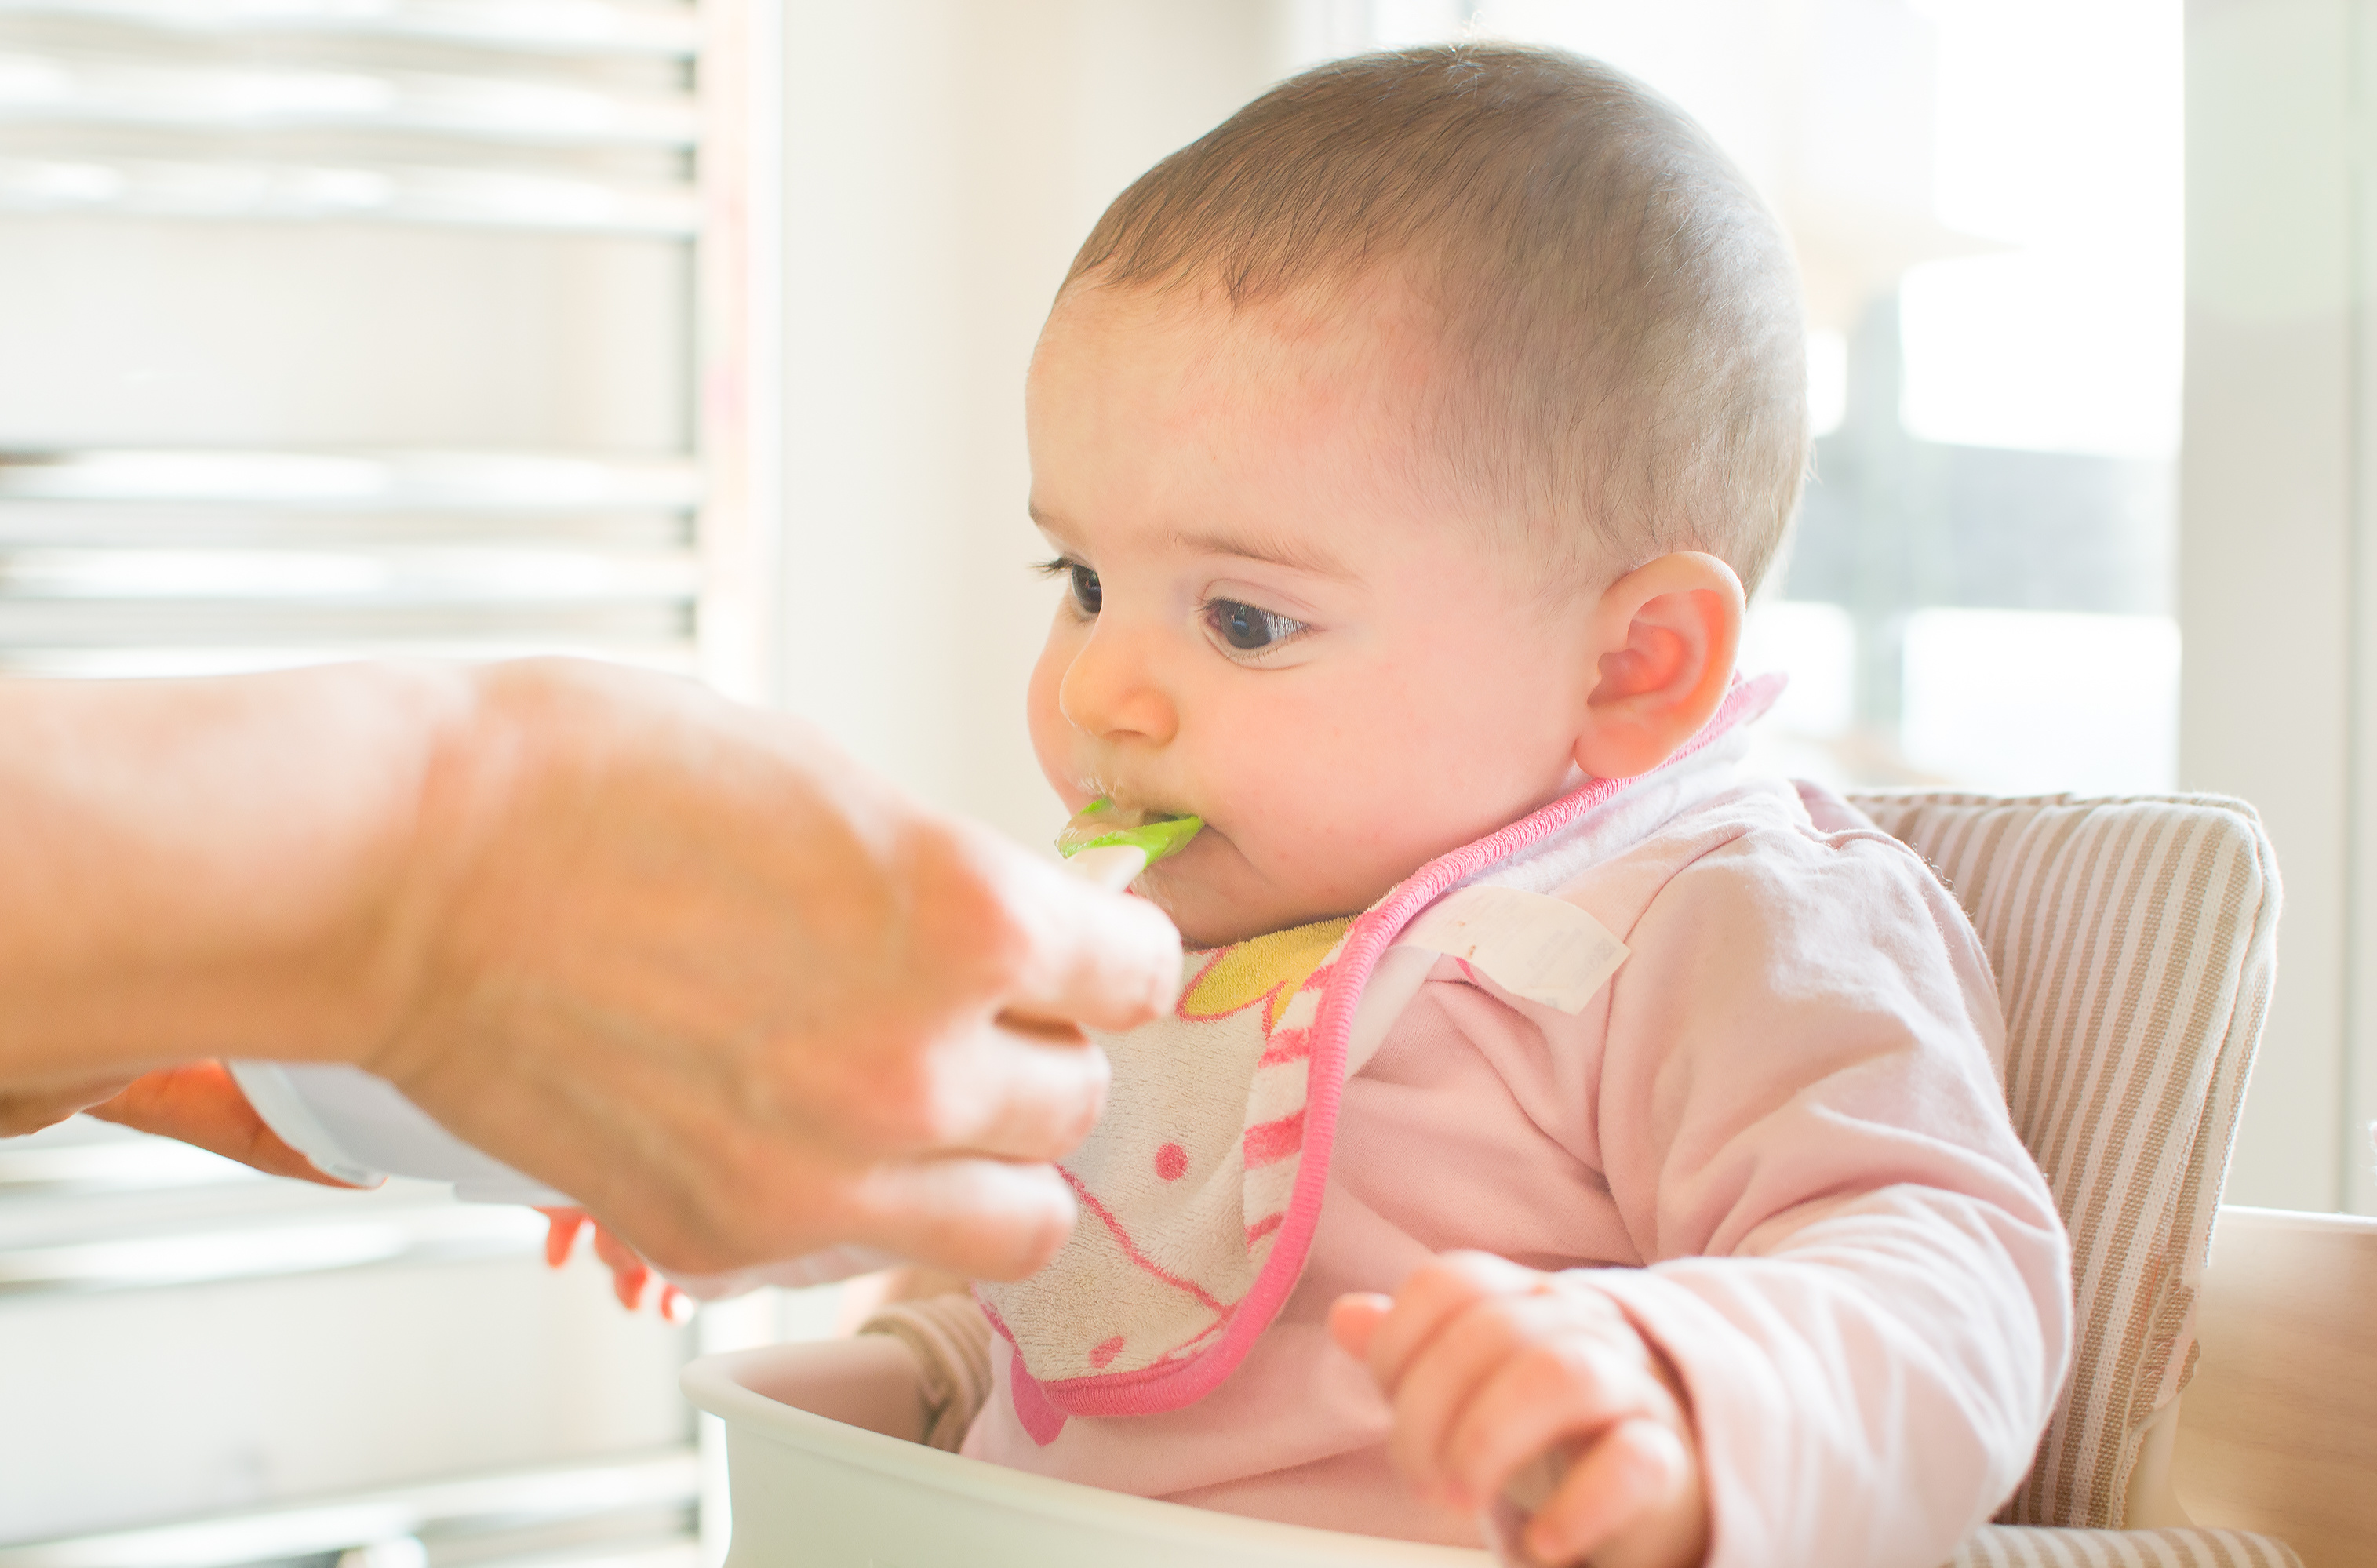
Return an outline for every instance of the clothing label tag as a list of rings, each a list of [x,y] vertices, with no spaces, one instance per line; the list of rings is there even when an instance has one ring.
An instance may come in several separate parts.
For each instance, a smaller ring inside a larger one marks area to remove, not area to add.
[[[1565,900],[1512,888],[1475,885],[1449,894],[1413,921],[1394,946],[1425,948],[1467,963],[1511,994],[1571,1014],[1580,1012],[1630,955],[1630,950],[1591,915]]]

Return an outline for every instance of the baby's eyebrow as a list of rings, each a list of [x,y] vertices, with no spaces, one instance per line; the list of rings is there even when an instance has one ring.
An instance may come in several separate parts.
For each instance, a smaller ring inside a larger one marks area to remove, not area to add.
[[[1321,547],[1268,533],[1252,533],[1221,529],[1198,530],[1173,528],[1161,534],[1158,541],[1165,547],[1200,554],[1229,556],[1270,564],[1310,575],[1345,581],[1355,581],[1357,574],[1349,565]],[[1069,548],[1069,532],[1062,521],[1035,503],[1027,503],[1027,513],[1033,524],[1059,548]]]
[[[1175,529],[1166,535],[1167,545],[1196,553],[1231,556],[1267,563],[1311,575],[1348,581],[1356,576],[1352,569],[1324,549],[1305,542],[1268,533],[1248,533],[1227,531],[1194,531]]]
[[[1027,516],[1035,528],[1047,537],[1051,544],[1064,548],[1065,529],[1059,521],[1035,503],[1027,503]]]

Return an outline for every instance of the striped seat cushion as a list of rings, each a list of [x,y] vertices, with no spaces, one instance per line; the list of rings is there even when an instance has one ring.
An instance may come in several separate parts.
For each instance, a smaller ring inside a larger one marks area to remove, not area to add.
[[[1999,1516],[2002,1524],[2119,1529],[2144,1425],[2180,1391],[2194,1365],[2193,1311],[2241,1097],[2272,986],[2279,890],[2272,847],[2249,805],[2223,797],[2013,798],[1964,795],[1875,795],[1854,797],[1860,809],[1930,861],[1973,920],[1997,978],[2008,1034],[2005,1083],[2012,1118],[2051,1186],[2073,1240],[2077,1339],[2074,1369],[2030,1474]],[[2288,1557],[1965,1556],[1958,1562],[2292,1562]],[[2212,1532],[2180,1532],[2199,1543],[2229,1538]]]
[[[2267,1537],[2232,1530],[2179,1529],[2124,1531],[1989,1526],[1966,1541],[1948,1568],[2304,1568],[2299,1558],[2290,1548]]]

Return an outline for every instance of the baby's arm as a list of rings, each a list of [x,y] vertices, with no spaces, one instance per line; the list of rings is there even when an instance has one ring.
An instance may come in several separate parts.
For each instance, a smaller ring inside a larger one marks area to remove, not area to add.
[[[2002,1033],[1986,960],[1950,895],[1914,856],[1877,835],[1747,844],[1696,862],[1670,881],[1628,935],[1633,956],[1614,984],[1597,1108],[1597,1162],[1649,1268],[1594,1270],[1580,1276],[1610,1294],[1670,1359],[1689,1390],[1709,1480],[1713,1568],[1784,1561],[1853,1565],[1941,1561],[2001,1503],[2025,1473],[2055,1398],[2071,1345],[2069,1251],[2050,1193],[2009,1122],[1997,1064]]]
[[[1330,1328],[1341,1346],[1368,1363],[1395,1409],[1392,1452],[1400,1468],[1424,1495],[1465,1512],[1492,1508],[1516,1477],[1548,1451],[1564,1456],[1567,1467],[1533,1508],[1518,1546],[1537,1563],[1568,1563],[1591,1556],[1596,1568],[1696,1568],[1707,1552],[1708,1519],[1699,1454],[1688,1408],[1674,1372],[1607,1296],[1581,1283],[1479,1253],[1455,1251],[1423,1264],[1394,1297],[1346,1295],[1334,1305]]]
[[[1920,862],[1876,838],[1754,844],[1706,856],[1674,877],[1626,932],[1631,955],[1607,994],[1607,1021],[1521,1004],[1472,1015],[1507,1036],[1475,1041],[1488,1059],[1544,1060],[1569,1078],[1560,1135],[1583,1166],[1602,1174],[1643,1266],[1580,1270],[1559,1277],[1609,1299],[1674,1371],[1684,1393],[1707,1499],[1708,1568],[1810,1562],[1855,1568],[1944,1560],[2020,1481],[2057,1394],[2071,1344],[2069,1251],[2050,1193],[2009,1124],[1993,1056],[2000,1027],[1985,960],[1953,902]]]
[[[869,1316],[857,1332],[862,1335],[889,1335],[905,1347],[915,1359],[921,1422],[914,1441],[955,1453],[987,1400],[992,1387],[991,1331],[986,1318],[969,1292],[960,1291],[889,1301]]]

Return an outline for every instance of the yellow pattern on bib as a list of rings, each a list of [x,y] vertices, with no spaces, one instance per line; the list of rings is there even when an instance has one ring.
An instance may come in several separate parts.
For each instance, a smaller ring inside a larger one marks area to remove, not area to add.
[[[1266,1002],[1263,1025],[1266,1036],[1274,1030],[1285,1009],[1336,945],[1351,923],[1351,917],[1339,917],[1253,938],[1223,950],[1189,984],[1178,1003],[1178,1016],[1185,1021],[1206,1021],[1228,1016],[1258,1001]]]

